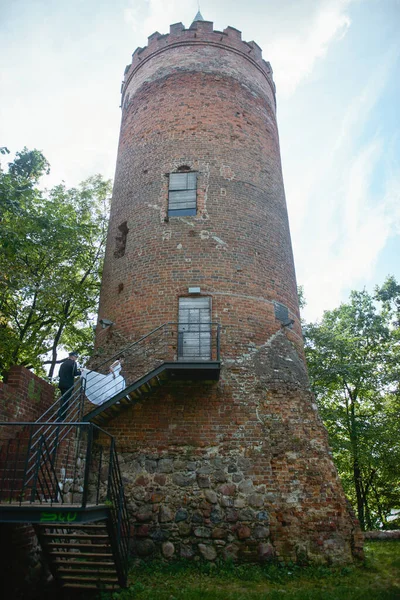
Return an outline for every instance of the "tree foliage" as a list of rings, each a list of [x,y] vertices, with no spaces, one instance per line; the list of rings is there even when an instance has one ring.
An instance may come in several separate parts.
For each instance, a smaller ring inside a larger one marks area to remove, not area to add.
[[[320,323],[308,324],[304,327],[307,358],[310,376],[319,406],[321,415],[328,430],[335,460],[346,492],[355,505],[362,528],[372,528],[381,523],[385,526],[391,509],[400,507],[400,482],[399,478],[400,448],[399,424],[400,412],[399,383],[397,365],[400,359],[399,336],[394,323],[399,289],[394,279],[390,277],[381,289],[377,289],[375,298],[365,291],[351,293],[350,301],[334,310],[325,312]]]
[[[24,148],[0,175],[0,374],[5,374],[12,364],[21,364],[42,373],[45,362],[50,362],[49,376],[53,374],[59,350],[68,346],[89,355],[93,336],[90,325],[90,316],[96,309],[105,241],[110,183],[98,175],[88,179],[75,188],[68,189],[63,182],[46,192],[37,185],[42,176],[49,171],[49,164],[41,152]]]

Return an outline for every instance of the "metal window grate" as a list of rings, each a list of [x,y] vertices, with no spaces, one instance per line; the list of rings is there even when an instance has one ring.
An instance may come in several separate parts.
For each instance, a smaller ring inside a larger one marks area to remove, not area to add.
[[[175,216],[194,215],[197,211],[197,173],[190,172],[188,173],[171,173],[169,177],[169,197],[168,216]]]
[[[178,345],[178,360],[192,360],[192,359],[210,360],[211,356],[211,302],[209,297],[203,297],[199,298],[179,298],[179,322]]]

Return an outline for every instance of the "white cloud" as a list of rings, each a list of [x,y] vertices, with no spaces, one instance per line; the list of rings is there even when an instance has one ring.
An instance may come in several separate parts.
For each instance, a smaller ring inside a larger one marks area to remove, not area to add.
[[[131,26],[133,30],[142,36],[143,44],[147,37],[156,31],[162,34],[168,33],[170,24],[174,22],[184,21],[187,28],[198,10],[195,1],[187,2],[183,4],[177,0],[139,0],[131,0],[130,4],[124,9],[124,20]]]
[[[390,144],[388,139],[378,132],[366,132],[366,126],[385,89],[398,56],[398,49],[391,48],[380,61],[380,68],[378,72],[371,70],[371,74],[344,114],[335,139],[327,139],[325,144],[333,149],[312,163],[316,173],[313,188],[309,186],[308,211],[302,208],[306,216],[299,227],[294,227],[297,264],[301,267],[298,272],[299,280],[304,286],[308,304],[304,316],[311,320],[318,318],[324,309],[332,308],[340,303],[349,289],[372,282],[377,261],[389,238],[400,231],[400,184],[399,161],[396,151],[398,140]],[[304,225],[308,215],[310,236],[305,236]]]
[[[343,118],[335,144],[332,150],[333,154],[342,151],[342,146],[351,142],[362,129],[368,121],[369,116],[385,89],[388,79],[392,73],[400,54],[399,45],[396,43],[385,52],[379,62],[379,69],[372,69],[371,74],[360,94],[351,100]]]
[[[328,209],[324,214],[324,220],[319,222],[319,235],[315,235],[313,242],[318,252],[313,254],[309,269],[303,282],[309,303],[306,310],[306,318],[313,319],[321,315],[322,309],[335,308],[343,299],[343,291],[356,287],[358,282],[367,282],[372,280],[376,263],[389,238],[400,231],[400,173],[396,173],[387,181],[381,199],[378,200],[373,192],[373,183],[376,172],[381,166],[384,148],[382,139],[374,139],[359,151],[351,163],[342,183],[343,198],[328,197],[328,204],[335,207],[333,211]],[[336,218],[332,216],[332,212],[336,212]]]
[[[124,20],[127,24],[131,26],[132,30],[136,33],[139,28],[140,20],[140,12],[139,7],[137,2],[133,2],[123,10],[123,14]]]
[[[306,21],[307,25],[297,31],[291,32],[286,36],[278,37],[268,45],[268,58],[274,66],[275,79],[281,95],[291,95],[297,87],[312,71],[317,60],[322,58],[326,53],[330,44],[335,41],[339,40],[345,35],[351,24],[350,18],[346,10],[351,1],[348,0],[329,0],[318,4],[315,14]]]

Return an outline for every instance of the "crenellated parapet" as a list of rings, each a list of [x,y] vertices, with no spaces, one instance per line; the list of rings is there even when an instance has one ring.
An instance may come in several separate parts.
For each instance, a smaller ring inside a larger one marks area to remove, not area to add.
[[[241,31],[229,26],[222,31],[214,30],[212,21],[194,21],[187,30],[182,23],[171,24],[169,34],[162,34],[155,32],[148,37],[148,45],[144,47],[138,47],[132,55],[132,63],[125,68],[124,79],[121,89],[123,106],[125,93],[133,77],[149,60],[158,55],[183,46],[210,46],[241,55],[259,71],[266,79],[275,97],[275,87],[271,65],[262,58],[262,49],[253,41],[247,42],[242,40]]]

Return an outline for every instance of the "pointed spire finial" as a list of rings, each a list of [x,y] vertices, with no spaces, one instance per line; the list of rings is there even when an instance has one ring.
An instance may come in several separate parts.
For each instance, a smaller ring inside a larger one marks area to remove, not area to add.
[[[204,21],[204,19],[202,15],[201,14],[200,10],[198,10],[198,11],[193,21],[193,22],[200,21]]]

